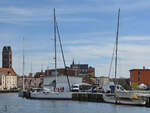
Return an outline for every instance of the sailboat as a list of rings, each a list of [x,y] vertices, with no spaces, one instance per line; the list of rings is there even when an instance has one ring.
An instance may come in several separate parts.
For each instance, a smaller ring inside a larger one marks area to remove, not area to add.
[[[116,35],[115,50],[115,78],[114,85],[115,83],[114,89],[115,89],[114,93],[104,93],[103,96],[104,102],[109,103],[117,104],[128,105],[140,105],[142,106],[146,104],[146,101],[144,100],[145,99],[129,91],[123,90],[119,90],[124,88],[120,88],[120,87],[119,83],[118,85],[116,80],[117,74],[117,65],[118,49],[118,42],[119,26],[120,12],[120,8],[118,11],[118,16],[117,31]]]
[[[59,100],[71,100],[72,98],[72,91],[71,93],[70,88],[71,90],[68,76],[67,72],[66,75],[66,76],[69,88],[69,91],[64,91],[66,90],[62,91],[56,89],[58,89],[58,79],[57,64],[57,53],[56,49],[57,51],[56,46],[56,33],[58,33],[59,43],[60,43],[61,51],[63,59],[65,70],[66,73],[67,69],[65,61],[64,56],[64,55],[62,47],[62,44],[60,38],[58,26],[56,21],[55,8],[54,9],[54,41],[55,55],[55,59],[54,57],[55,63],[55,71],[54,73],[55,77],[55,81],[54,79],[52,83],[53,85],[53,90],[52,90],[49,88],[44,87],[42,90],[38,91],[30,92],[30,98],[35,99],[44,99]]]

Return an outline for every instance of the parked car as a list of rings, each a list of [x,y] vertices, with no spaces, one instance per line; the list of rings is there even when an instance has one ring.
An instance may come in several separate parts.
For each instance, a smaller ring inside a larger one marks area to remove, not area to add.
[[[115,85],[113,84],[105,84],[107,85],[103,85],[103,87],[102,87],[105,93],[114,93],[115,91]],[[126,91],[122,86],[118,84],[117,86],[116,84],[116,90],[122,92],[122,91]]]
[[[73,84],[71,89],[73,93],[74,92],[79,92],[80,88],[79,90],[80,86],[79,84]]]
[[[142,90],[147,90],[148,88],[148,86],[147,85],[142,83],[143,84],[141,84],[137,87]]]
[[[81,92],[92,92],[92,85],[88,84],[83,84],[79,86],[80,93]]]

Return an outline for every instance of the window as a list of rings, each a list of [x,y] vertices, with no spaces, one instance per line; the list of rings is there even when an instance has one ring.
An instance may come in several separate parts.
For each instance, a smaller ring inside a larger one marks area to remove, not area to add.
[[[138,77],[138,82],[140,82],[140,77]]]
[[[138,72],[138,76],[142,75],[140,74],[142,73]]]
[[[140,80],[141,73],[139,72],[138,72],[138,83]]]

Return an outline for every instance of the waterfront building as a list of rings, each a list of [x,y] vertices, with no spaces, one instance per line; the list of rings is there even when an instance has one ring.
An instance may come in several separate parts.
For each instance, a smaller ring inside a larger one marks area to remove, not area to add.
[[[102,86],[108,84],[109,84],[110,80],[109,82],[109,77],[105,76],[101,76],[96,78],[97,79],[97,83],[101,85]]]
[[[3,88],[4,82],[5,84],[4,78],[4,74],[0,72],[0,90],[4,89]]]
[[[116,78],[117,85],[118,84],[120,85],[127,90],[131,90],[131,85],[130,78],[126,78],[120,77],[122,78]],[[115,80],[115,78],[112,78],[109,80],[114,82]]]
[[[40,72],[36,72],[34,76],[36,78],[43,78],[46,74],[46,73],[42,71]]]
[[[96,77],[96,84],[97,84],[101,87],[108,84],[114,84],[115,78],[110,78],[107,76],[99,76],[101,77]],[[131,89],[130,80],[129,78],[116,78],[117,85],[118,84],[122,86],[122,87],[128,90],[130,90]]]
[[[94,77],[83,77],[82,82],[85,83],[93,85],[96,84],[96,78]]]
[[[130,72],[130,78],[131,84],[138,84],[136,85],[144,84],[150,87],[150,69],[146,69],[144,66],[143,69],[133,69],[129,70]]]
[[[5,46],[3,47],[2,56],[2,68],[0,68],[0,74],[1,72],[0,77],[1,75],[0,79],[0,83],[1,87],[0,85],[0,90],[10,90],[14,88],[17,88],[17,75],[12,67],[12,51],[10,46]]]
[[[49,88],[47,89],[52,88],[53,85],[53,88],[55,84],[57,84],[57,88],[62,88],[63,86],[64,90],[65,91],[69,91],[69,89],[67,77],[65,71],[65,69],[57,69],[57,78],[56,75],[55,70],[53,69],[45,71],[47,72],[46,76],[44,76],[43,81],[43,87],[47,88]],[[81,84],[82,82],[82,77],[76,76],[75,77],[73,73],[75,72],[71,72],[73,71],[71,70],[69,71],[68,72],[68,76],[70,84],[71,87],[73,84]]]
[[[71,76],[75,76],[75,71],[70,69],[69,67],[66,71],[65,68],[58,68],[57,70],[58,74],[63,75],[69,74],[67,75]],[[52,76],[55,71],[55,69],[48,69],[46,70],[45,71],[45,75],[51,76],[51,74]]]
[[[89,64],[76,64],[75,65],[74,60],[70,66],[70,69],[74,71],[75,72],[75,76],[79,76],[83,77],[87,75],[89,73],[93,74],[94,77],[95,75],[95,68],[94,68],[90,66],[87,65]]]
[[[104,85],[109,84],[110,80],[109,82],[109,77],[103,76],[99,76],[101,77],[83,77],[83,82],[85,83],[92,84],[96,84],[100,86],[100,87]]]
[[[5,46],[3,47],[2,56],[2,68],[12,68],[12,54],[11,47],[9,46]]]
[[[42,87],[43,83],[43,78],[39,78],[41,77],[37,78],[30,76],[31,74],[30,72],[29,76],[24,76],[24,88],[26,89],[37,88]],[[19,76],[18,79],[17,84],[18,82],[18,88],[22,88],[23,86],[23,76]]]
[[[16,88],[17,88],[17,75],[16,74],[12,68],[0,68],[0,90],[10,90]]]

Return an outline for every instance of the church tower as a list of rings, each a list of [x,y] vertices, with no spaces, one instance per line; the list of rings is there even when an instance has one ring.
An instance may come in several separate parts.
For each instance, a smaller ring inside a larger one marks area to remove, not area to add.
[[[2,56],[2,68],[12,68],[12,54],[11,47],[9,46],[5,46],[3,47]]]

